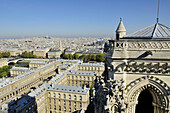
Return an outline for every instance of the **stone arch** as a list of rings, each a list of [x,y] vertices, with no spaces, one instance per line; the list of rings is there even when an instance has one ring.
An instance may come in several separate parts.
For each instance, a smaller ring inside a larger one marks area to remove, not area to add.
[[[169,98],[168,98],[170,90],[169,86],[164,82],[158,78],[151,76],[145,76],[135,80],[128,85],[127,85],[126,89],[127,93],[127,101],[128,105],[127,112],[130,113],[135,113],[136,104],[138,103],[138,98],[141,92],[145,90],[148,90],[151,94],[153,98],[153,100],[152,104],[154,107],[154,112],[161,112],[168,113],[169,109]]]

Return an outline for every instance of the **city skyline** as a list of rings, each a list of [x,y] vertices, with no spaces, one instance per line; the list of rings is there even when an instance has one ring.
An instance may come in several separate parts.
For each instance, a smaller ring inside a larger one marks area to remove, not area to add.
[[[157,9],[157,0],[149,0],[151,1],[143,0],[137,0],[139,1],[131,0],[132,1],[124,0],[118,1],[114,0],[110,0],[106,1],[102,0],[97,0],[89,1],[91,0],[81,1],[75,0],[70,1],[66,0],[49,1],[45,0],[39,0],[35,1],[31,0],[27,1],[19,0],[15,1],[9,0],[3,0],[0,4],[0,13],[2,17],[0,20],[1,25],[0,28],[0,39],[5,38],[19,38],[39,36],[43,36],[47,35],[55,37],[63,37],[67,38],[72,37],[111,37],[115,36],[115,31],[117,26],[119,22],[120,17],[122,16],[125,27],[127,30],[127,34],[131,33],[137,30],[142,28],[156,23]],[[170,17],[168,13],[170,10],[169,5],[170,1],[160,1],[160,24],[170,25],[169,21]]]

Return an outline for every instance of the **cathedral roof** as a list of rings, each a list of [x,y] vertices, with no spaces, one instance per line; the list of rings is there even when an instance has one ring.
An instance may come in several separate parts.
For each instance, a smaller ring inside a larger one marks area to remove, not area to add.
[[[158,38],[156,39],[165,38],[170,38],[170,27],[163,25],[159,23],[155,23],[157,24],[154,24],[145,28],[135,32],[128,35],[124,36],[125,40],[127,37],[128,39],[133,38],[139,39],[146,38],[153,39],[151,38],[155,39]]]
[[[117,28],[116,32],[122,32],[122,31],[126,32],[126,30],[122,21],[122,18],[120,18],[120,22]]]

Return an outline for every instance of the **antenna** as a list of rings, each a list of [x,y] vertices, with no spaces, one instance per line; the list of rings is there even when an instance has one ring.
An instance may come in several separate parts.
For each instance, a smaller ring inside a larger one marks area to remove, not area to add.
[[[158,4],[157,15],[157,24],[159,21],[159,8],[160,0],[158,0]]]

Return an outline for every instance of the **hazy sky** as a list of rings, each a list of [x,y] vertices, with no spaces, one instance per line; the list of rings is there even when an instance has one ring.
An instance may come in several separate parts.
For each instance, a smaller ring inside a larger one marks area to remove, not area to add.
[[[100,37],[109,36],[114,36],[117,27],[119,23],[120,17],[122,17],[123,21],[128,33],[130,33],[153,24],[156,23],[157,9],[157,0],[0,0],[0,38],[4,38],[6,37],[10,38],[15,37],[22,37],[43,36],[47,35],[51,36],[62,37],[87,36],[102,36]],[[160,0],[160,23],[165,25],[170,26],[170,0]]]

